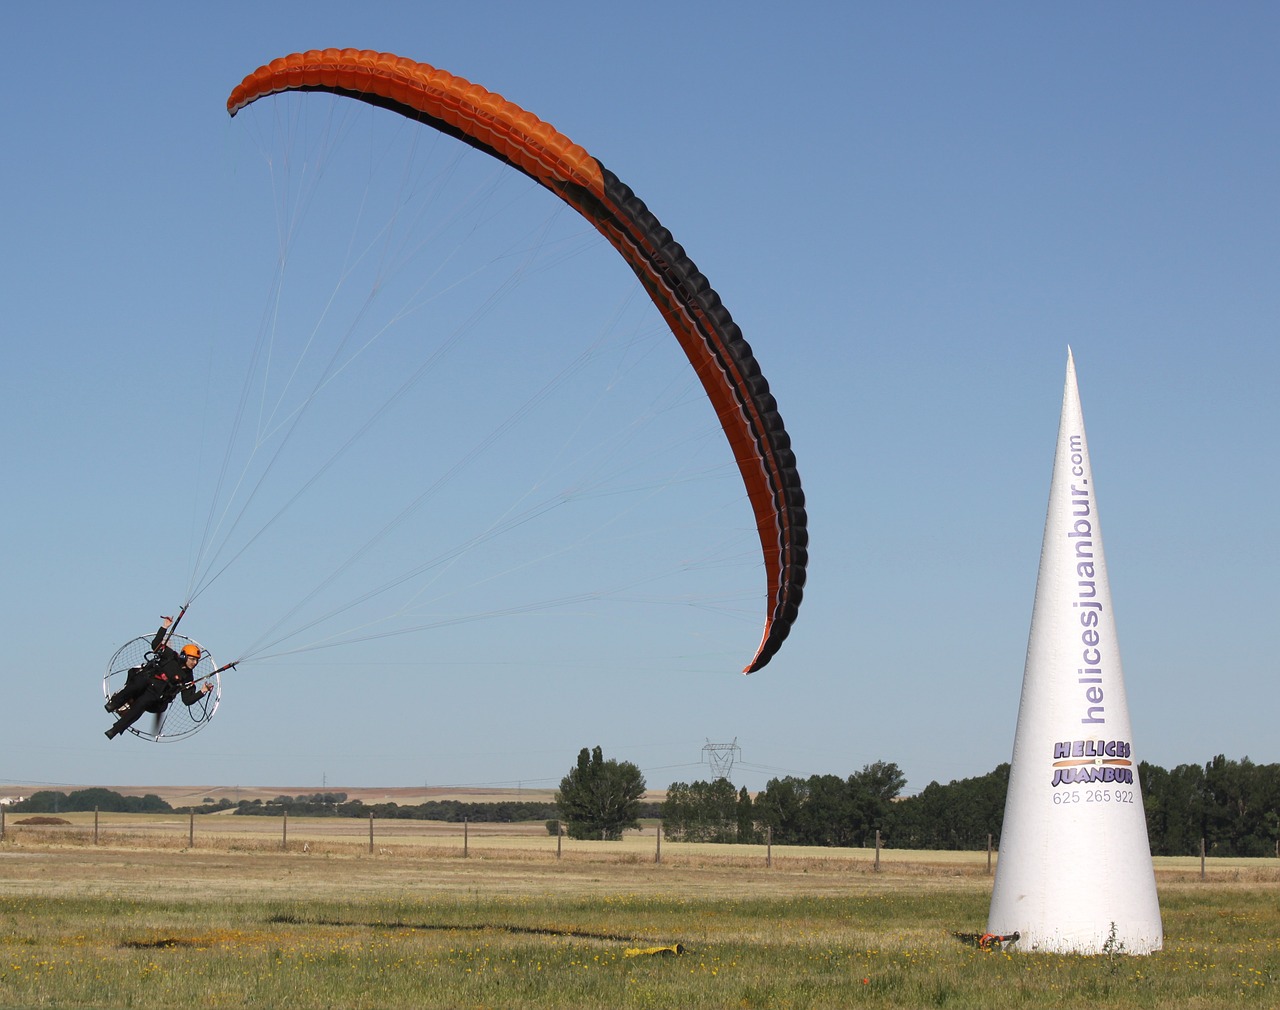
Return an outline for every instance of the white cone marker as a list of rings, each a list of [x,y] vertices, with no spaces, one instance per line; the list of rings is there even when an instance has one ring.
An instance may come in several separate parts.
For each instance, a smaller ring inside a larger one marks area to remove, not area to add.
[[[1069,348],[1064,396],[988,928],[995,935],[1021,934],[1015,949],[1090,954],[1119,951],[1142,955],[1162,948],[1163,933],[1124,684],[1093,481],[1072,355]]]

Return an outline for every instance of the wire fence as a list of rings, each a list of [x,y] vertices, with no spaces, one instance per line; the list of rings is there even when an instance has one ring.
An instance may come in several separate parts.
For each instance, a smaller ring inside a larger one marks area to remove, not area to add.
[[[0,805],[0,845],[10,849],[100,846],[127,849],[201,849],[219,852],[277,852],[301,855],[337,855],[417,859],[460,858],[668,864],[675,866],[746,866],[798,871],[816,867],[850,872],[969,877],[994,875],[999,859],[989,837],[985,851],[902,850],[883,847],[877,833],[875,848],[833,848],[774,844],[768,835],[762,844],[675,842],[665,838],[660,824],[651,823],[616,840],[585,840],[550,831],[545,823],[446,822],[391,818],[292,817],[263,815],[237,816],[220,813],[142,814],[95,811],[62,814],[13,814]],[[1156,873],[1165,880],[1280,880],[1280,844],[1274,858],[1212,857],[1203,842],[1198,857],[1154,857]]]
[[[96,811],[53,815],[5,814],[0,807],[0,844],[16,847],[101,847],[170,849],[372,856],[376,857],[602,861],[675,865],[763,866],[782,870],[822,867],[873,873],[886,869],[935,875],[983,875],[992,872],[993,852],[910,852],[881,848],[830,848],[773,844],[769,836],[760,844],[674,842],[664,837],[660,824],[651,823],[616,840],[584,840],[553,832],[543,823],[444,822],[389,818],[356,818],[205,814],[138,814]]]

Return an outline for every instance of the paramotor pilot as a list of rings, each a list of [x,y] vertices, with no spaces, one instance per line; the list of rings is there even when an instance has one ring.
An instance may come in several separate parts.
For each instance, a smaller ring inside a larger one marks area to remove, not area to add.
[[[194,674],[202,655],[199,645],[189,642],[179,651],[170,648],[167,641],[172,618],[165,616],[151,644],[150,658],[144,663],[129,670],[125,685],[105,702],[106,711],[118,715],[117,722],[104,733],[109,740],[124,732],[146,712],[161,715],[179,695],[185,705],[192,706],[213,688],[207,679],[197,684]]]

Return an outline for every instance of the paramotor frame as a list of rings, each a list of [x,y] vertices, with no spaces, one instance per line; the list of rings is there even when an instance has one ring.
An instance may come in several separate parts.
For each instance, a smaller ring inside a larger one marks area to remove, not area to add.
[[[171,742],[194,735],[211,721],[219,705],[221,694],[220,671],[212,655],[201,647],[201,658],[193,673],[196,684],[210,683],[213,687],[190,706],[185,705],[180,697],[176,697],[161,711],[152,711],[150,720],[144,717],[129,728],[129,732],[145,740],[156,742]],[[111,658],[107,672],[103,679],[104,701],[123,688],[131,670],[144,664],[154,655],[151,649],[153,634],[132,639],[120,647]],[[169,638],[169,647],[178,651],[193,640],[173,633]]]

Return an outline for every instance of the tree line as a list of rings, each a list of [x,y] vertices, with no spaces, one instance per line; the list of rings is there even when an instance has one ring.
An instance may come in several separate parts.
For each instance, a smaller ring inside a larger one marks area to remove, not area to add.
[[[998,849],[1011,765],[1004,763],[985,775],[942,784],[932,782],[915,796],[900,796],[906,781],[896,763],[876,762],[849,776],[823,775],[774,778],[754,797],[724,781],[671,784],[662,811],[664,833],[672,840],[758,843],[767,837],[777,844],[864,847],[875,845],[877,830],[881,846],[904,849],[982,850],[989,842]],[[1261,765],[1220,755],[1203,765],[1180,765],[1170,770],[1142,761],[1138,767],[1152,855],[1199,855],[1202,839],[1208,854],[1216,856],[1263,857],[1280,855],[1280,764]]]
[[[510,823],[547,819],[556,815],[555,804],[543,801],[526,802],[522,801],[466,802],[451,800],[437,800],[414,804],[398,804],[390,801],[367,804],[358,799],[349,800],[344,797],[337,801],[320,800],[309,796],[280,796],[270,800],[257,800],[237,805],[236,814],[268,816],[326,816],[363,818],[429,820],[456,823]]]
[[[671,784],[662,810],[664,835],[674,841],[737,842],[758,843],[766,840],[785,845],[866,847],[874,843],[877,829],[884,835],[895,812],[893,808],[909,801],[898,799],[907,780],[895,763],[878,761],[843,779],[835,774],[774,778],[754,798],[744,789],[736,791],[727,780]]]
[[[488,802],[430,801],[420,804],[397,804],[389,802],[366,804],[357,799],[349,800],[344,792],[293,796],[283,795],[268,799],[206,801],[200,805],[174,807],[157,795],[125,796],[108,789],[95,787],[66,793],[59,791],[40,791],[10,807],[13,812],[56,813],[99,810],[105,812],[150,813],[213,813],[232,809],[235,815],[258,816],[321,816],[366,818],[372,814],[379,819],[416,819],[462,823],[465,819],[472,822],[507,823],[555,818],[559,812],[554,803],[508,801]]]
[[[11,811],[45,814],[100,810],[106,812],[145,813],[165,813],[174,811],[171,805],[155,794],[147,794],[141,797],[123,795],[101,787],[94,787],[73,791],[69,794],[60,791],[42,790],[8,807]]]
[[[95,810],[136,813],[217,811],[234,807],[237,814],[395,818],[500,823],[543,820],[556,833],[564,826],[571,838],[612,839],[640,826],[640,817],[661,818],[664,834],[673,841],[762,843],[766,838],[779,845],[872,847],[878,833],[881,846],[903,849],[982,850],[990,842],[998,849],[1010,768],[1006,762],[985,775],[942,784],[932,782],[916,795],[904,797],[905,777],[895,763],[877,761],[844,778],[832,774],[774,778],[755,796],[725,780],[670,784],[664,803],[644,803],[645,778],[633,763],[604,758],[600,747],[581,749],[577,763],[562,780],[553,802],[466,802],[446,800],[407,805],[349,800],[345,793],[320,793],[215,803],[209,798],[201,806],[173,808],[157,795],[125,796],[99,787],[70,792],[41,791],[9,808],[16,812],[49,813]],[[1218,755],[1204,765],[1182,764],[1170,770],[1142,761],[1139,773],[1151,850],[1154,855],[1198,855],[1202,841],[1213,856],[1264,857],[1280,854],[1280,764],[1262,765]]]
[[[270,799],[214,800],[209,798],[199,805],[175,807],[157,795],[127,796],[105,788],[96,787],[66,792],[43,789],[7,808],[15,813],[117,812],[130,813],[215,813],[230,809],[236,816],[304,816],[427,820],[454,823],[510,823],[542,821],[558,825],[563,819],[575,837],[598,838],[602,836],[582,805],[574,807],[571,800],[565,807],[553,801],[473,801],[442,800],[413,804],[386,802],[368,804],[339,792],[276,796]],[[633,804],[605,802],[605,818],[615,818],[621,811],[628,827],[639,827],[639,818],[658,818],[660,803],[638,801]],[[608,837],[617,837],[612,827],[606,833]],[[565,813],[579,819],[569,823]],[[612,768],[618,762],[605,762]]]

